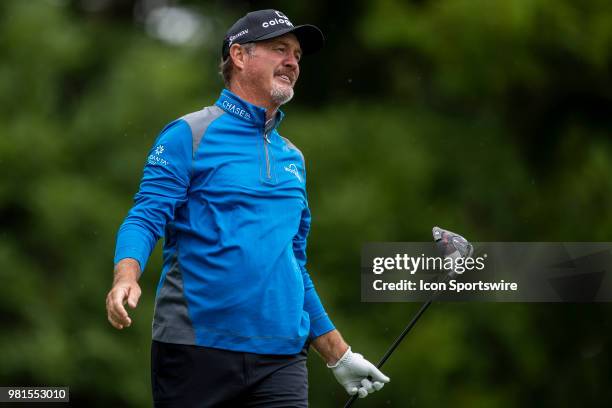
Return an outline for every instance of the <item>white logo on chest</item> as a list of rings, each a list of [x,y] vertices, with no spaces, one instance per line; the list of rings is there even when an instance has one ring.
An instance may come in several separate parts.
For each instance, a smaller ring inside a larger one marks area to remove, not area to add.
[[[286,171],[295,175],[297,179],[301,182],[302,181],[297,168],[295,164],[291,163],[289,166],[285,166],[284,169]]]

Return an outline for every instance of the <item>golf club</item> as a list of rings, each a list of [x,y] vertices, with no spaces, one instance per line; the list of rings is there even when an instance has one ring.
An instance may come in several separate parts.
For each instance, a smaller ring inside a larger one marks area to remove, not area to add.
[[[472,244],[458,234],[440,228],[436,226],[432,228],[433,238],[438,250],[444,258],[460,258],[471,257],[474,250]],[[438,292],[435,292],[419,309],[402,332],[391,345],[377,364],[376,367],[380,369],[389,358],[405,337],[437,296]],[[443,282],[457,275],[456,271],[452,270],[450,272],[439,277],[438,281]],[[358,392],[355,395],[351,396],[344,406],[346,408],[350,407],[358,397]]]

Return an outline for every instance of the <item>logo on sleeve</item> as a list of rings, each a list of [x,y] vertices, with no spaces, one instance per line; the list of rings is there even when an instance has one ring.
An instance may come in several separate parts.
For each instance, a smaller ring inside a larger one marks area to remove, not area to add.
[[[168,162],[168,161],[160,157],[163,153],[165,149],[163,145],[159,145],[155,147],[154,154],[149,155],[148,160],[147,160],[149,164],[154,165],[158,165],[167,166]]]
[[[298,180],[298,181],[302,182],[302,180],[296,165],[292,163],[288,166],[285,166],[284,169],[286,171],[293,174]]]

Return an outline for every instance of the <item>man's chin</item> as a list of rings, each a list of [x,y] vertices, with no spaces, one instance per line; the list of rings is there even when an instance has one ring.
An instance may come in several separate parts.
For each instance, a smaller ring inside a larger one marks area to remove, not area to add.
[[[285,104],[291,100],[294,94],[293,86],[286,84],[281,85],[277,84],[273,84],[271,91],[271,97],[274,102],[279,105]]]

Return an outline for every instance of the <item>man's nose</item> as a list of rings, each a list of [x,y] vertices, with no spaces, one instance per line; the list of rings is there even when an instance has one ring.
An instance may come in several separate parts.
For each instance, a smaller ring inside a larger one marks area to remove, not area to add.
[[[298,69],[299,65],[299,63],[296,57],[292,55],[290,55],[285,59],[284,64],[286,67],[290,67],[293,69]]]

